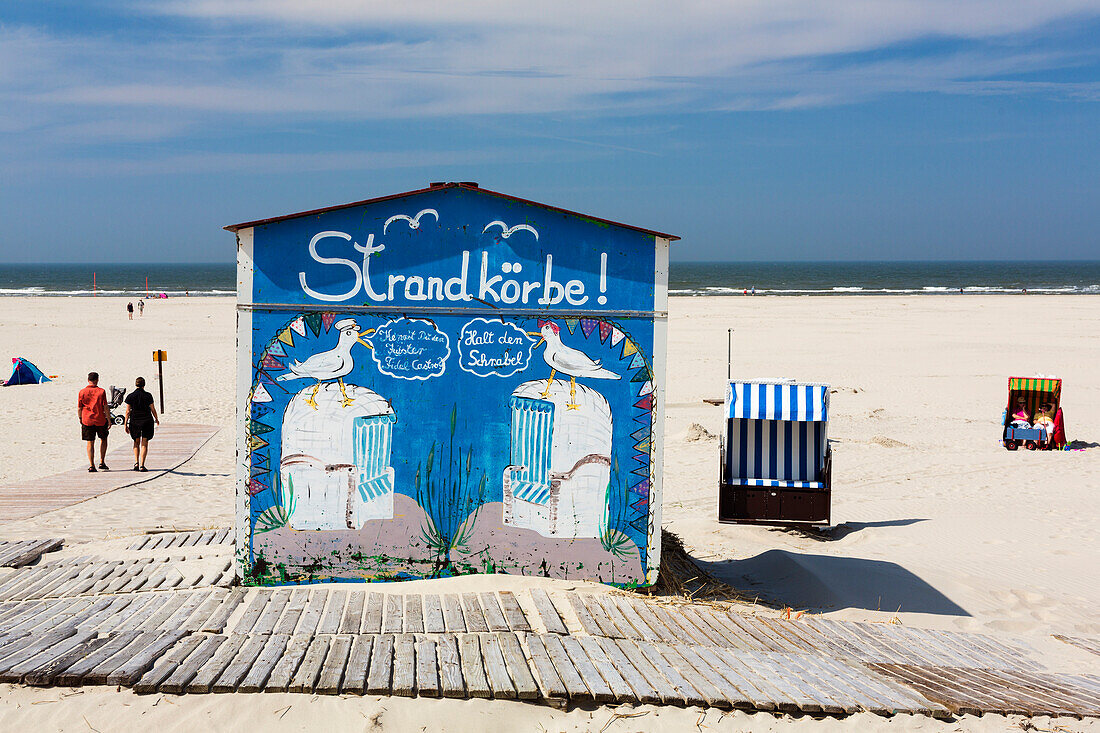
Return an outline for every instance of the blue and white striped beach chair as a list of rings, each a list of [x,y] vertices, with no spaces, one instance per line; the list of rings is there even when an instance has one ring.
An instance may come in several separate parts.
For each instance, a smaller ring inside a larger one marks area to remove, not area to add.
[[[812,523],[830,524],[831,454],[827,437],[829,386],[825,384],[754,380],[729,383],[724,409],[727,423],[721,446],[721,477],[719,490],[718,517],[721,522],[772,524]]]

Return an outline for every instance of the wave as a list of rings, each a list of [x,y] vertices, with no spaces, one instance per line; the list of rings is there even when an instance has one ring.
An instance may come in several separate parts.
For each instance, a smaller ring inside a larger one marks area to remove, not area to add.
[[[109,296],[121,296],[154,300],[162,293],[170,297],[202,297],[236,295],[236,290],[215,289],[193,290],[150,290],[148,294],[143,290],[105,289],[49,289],[37,286],[20,288],[0,288],[0,297],[31,296],[40,296],[44,297],[55,296],[76,297]]]
[[[961,287],[941,286],[927,286],[908,288],[878,288],[855,286],[839,286],[812,288],[755,288],[755,295],[811,295],[816,296],[911,295],[1008,294],[1020,294],[1024,292],[1034,294],[1100,294],[1100,284],[1087,286],[1032,286],[1028,288],[1000,286],[965,286]],[[699,288],[672,288],[668,290],[669,295],[691,296],[744,295],[753,293],[753,288],[708,286]]]

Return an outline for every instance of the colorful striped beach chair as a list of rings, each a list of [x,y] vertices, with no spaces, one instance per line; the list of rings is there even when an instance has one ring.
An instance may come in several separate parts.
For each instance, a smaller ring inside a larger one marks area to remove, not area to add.
[[[720,522],[766,524],[829,524],[831,499],[831,451],[827,437],[829,385],[778,380],[754,380],[729,383],[725,403],[726,429],[721,442],[721,478],[719,487],[718,518]]]
[[[1060,404],[1062,380],[1054,377],[1010,377],[1008,386],[1009,390],[1008,401],[1003,420],[1003,432],[1002,441],[1005,448],[1011,451],[1023,446],[1029,449],[1049,450],[1053,449],[1058,450],[1063,449],[1067,443],[1065,435],[1064,420]],[[1041,405],[1049,403],[1052,407],[1053,417],[1053,428],[1051,436],[1044,427],[1014,427],[1012,414],[1016,411],[1019,397],[1023,399],[1029,420],[1033,420],[1040,411]]]

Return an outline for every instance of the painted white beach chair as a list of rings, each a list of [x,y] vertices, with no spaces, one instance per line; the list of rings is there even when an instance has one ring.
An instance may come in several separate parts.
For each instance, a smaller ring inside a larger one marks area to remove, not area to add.
[[[753,380],[729,383],[725,403],[726,429],[721,442],[718,518],[721,522],[767,524],[829,524],[831,499],[831,451],[827,437],[829,384],[803,383],[786,380]]]

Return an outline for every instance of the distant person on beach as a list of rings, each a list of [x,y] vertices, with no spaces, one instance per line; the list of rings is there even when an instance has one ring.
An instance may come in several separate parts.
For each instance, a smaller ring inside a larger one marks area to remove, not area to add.
[[[128,302],[127,306],[128,320],[132,320],[133,317],[134,307],[132,302]]]
[[[79,392],[77,410],[82,430],[82,439],[86,444],[86,450],[89,463],[89,472],[97,472],[94,456],[94,442],[97,436],[100,440],[100,470],[110,470],[105,463],[110,422],[105,390],[98,387],[99,374],[91,371],[88,375],[88,385]]]
[[[154,432],[154,425],[159,425],[159,418],[156,411],[152,395],[145,390],[145,381],[143,377],[137,377],[135,381],[135,389],[125,399],[126,406],[125,425],[126,432],[130,435],[134,442],[134,454],[135,460],[133,471],[147,472],[145,464],[147,455],[149,440],[153,438]]]
[[[138,305],[138,311],[139,317],[143,316],[144,306],[144,301],[140,299],[139,298]]]

